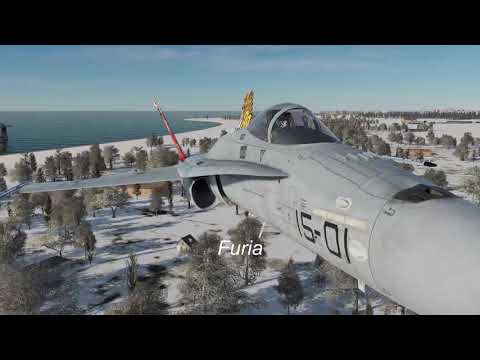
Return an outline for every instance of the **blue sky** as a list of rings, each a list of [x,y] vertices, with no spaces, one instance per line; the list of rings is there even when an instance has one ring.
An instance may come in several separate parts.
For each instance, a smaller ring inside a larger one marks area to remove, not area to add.
[[[257,46],[0,46],[0,110],[151,110],[152,97],[158,97],[166,110],[239,110],[245,91],[254,89],[256,97],[256,109],[260,110],[279,102],[297,102],[316,110],[409,110],[453,107],[457,108],[480,109],[480,46]]]

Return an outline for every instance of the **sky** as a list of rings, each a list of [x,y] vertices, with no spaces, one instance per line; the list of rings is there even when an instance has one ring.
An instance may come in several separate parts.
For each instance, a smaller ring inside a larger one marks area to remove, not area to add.
[[[165,110],[207,110],[240,111],[244,94],[251,89],[255,91],[255,110],[261,110],[280,102],[296,102],[317,111],[350,110],[428,110],[436,108],[480,109],[480,46],[239,46],[98,46],[5,46],[0,46],[0,111],[23,110],[151,110],[152,98],[158,98]]]

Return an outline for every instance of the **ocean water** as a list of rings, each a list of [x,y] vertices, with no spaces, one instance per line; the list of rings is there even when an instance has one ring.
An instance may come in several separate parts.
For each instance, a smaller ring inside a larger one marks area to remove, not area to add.
[[[41,111],[34,112],[20,111],[12,112],[0,111],[0,122],[8,125],[8,153],[15,153],[68,147],[100,143],[104,143],[143,138],[153,133],[164,136],[167,132],[157,112],[151,111]],[[210,122],[193,122],[183,120],[188,118],[211,117],[227,117],[235,119],[240,118],[240,112],[205,111],[174,111],[165,113],[173,129],[177,133],[203,129],[216,125]]]

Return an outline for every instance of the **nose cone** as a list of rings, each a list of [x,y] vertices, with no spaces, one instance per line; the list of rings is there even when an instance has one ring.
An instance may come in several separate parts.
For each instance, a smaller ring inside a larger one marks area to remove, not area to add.
[[[370,254],[370,264],[375,281],[382,291],[396,301],[421,314],[480,314],[480,209],[462,199],[452,198],[423,201],[419,203],[388,203],[376,221],[372,235]]]

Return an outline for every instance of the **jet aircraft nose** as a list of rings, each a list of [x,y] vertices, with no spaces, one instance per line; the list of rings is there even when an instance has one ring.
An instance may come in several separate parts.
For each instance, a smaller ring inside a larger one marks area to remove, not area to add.
[[[371,240],[370,263],[376,284],[396,301],[421,314],[480,314],[480,209],[467,201],[457,198],[446,198],[425,201],[417,203],[391,202],[387,204],[375,223]]]

